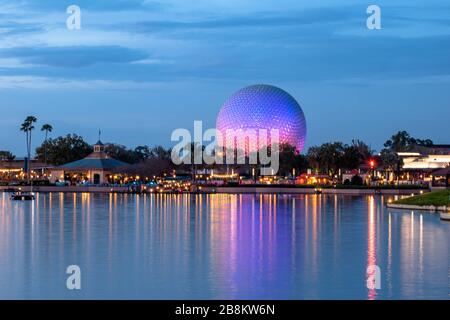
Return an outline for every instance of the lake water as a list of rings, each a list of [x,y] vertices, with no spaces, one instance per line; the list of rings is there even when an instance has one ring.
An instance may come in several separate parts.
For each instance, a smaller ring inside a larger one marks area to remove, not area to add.
[[[39,194],[35,202],[11,202],[7,193],[0,193],[0,299],[450,299],[449,241],[450,237],[450,223],[441,221],[434,213],[393,210],[385,208],[386,198],[378,196],[280,195],[142,195],[110,194]],[[66,270],[69,265],[78,265],[81,269],[81,291],[71,291],[66,288]],[[366,268],[376,264],[381,270],[381,290],[367,289]]]

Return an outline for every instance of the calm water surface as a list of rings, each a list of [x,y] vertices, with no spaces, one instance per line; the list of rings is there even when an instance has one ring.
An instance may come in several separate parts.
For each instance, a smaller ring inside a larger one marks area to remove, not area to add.
[[[144,196],[113,194],[39,194],[34,203],[10,202],[8,193],[0,193],[0,298],[7,299],[450,299],[449,241],[450,237],[450,223],[441,221],[438,215],[427,212],[398,211],[385,208],[387,198],[366,196],[290,195],[151,195]],[[82,291],[73,292],[66,289],[66,267],[77,264],[82,269]],[[381,269],[382,290],[369,290],[366,286],[366,267],[377,264]]]

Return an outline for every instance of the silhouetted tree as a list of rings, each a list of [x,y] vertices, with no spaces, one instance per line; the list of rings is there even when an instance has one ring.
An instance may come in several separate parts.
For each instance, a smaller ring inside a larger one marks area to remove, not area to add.
[[[41,129],[41,131],[45,131],[45,142],[44,140],[45,148],[45,153],[44,157],[45,161],[45,164],[47,164],[47,148],[48,134],[53,131],[53,127],[49,124],[44,124]]]
[[[371,158],[375,151],[371,149],[371,147],[364,142],[360,140],[356,139],[355,138],[352,142],[351,146],[357,149],[358,152],[360,156],[360,161],[363,162],[364,162]]]
[[[127,147],[119,144],[110,143],[105,145],[105,152],[110,156],[118,160],[128,163],[133,164],[137,163],[141,161],[141,155],[136,152],[136,151],[128,149]]]
[[[340,161],[340,166],[339,164],[340,169],[346,169],[350,170],[358,168],[362,161],[362,157],[363,157],[359,151],[356,147],[352,145],[352,146],[345,145],[343,151]]]
[[[27,181],[30,182],[30,173],[31,171],[30,164],[32,140],[32,130],[36,129],[35,128],[33,124],[37,122],[37,118],[33,116],[28,116],[22,124],[20,130],[24,132],[25,132],[26,136],[27,148]]]
[[[408,132],[404,131],[399,131],[390,138],[384,145],[385,149],[395,152],[402,152],[409,151],[413,150],[415,146],[429,146],[433,145],[433,141],[429,139],[418,139],[411,136]]]
[[[83,140],[83,138],[75,134],[71,135],[70,134],[64,137],[59,137],[55,139],[48,139],[47,143],[42,145],[36,149],[37,157],[42,161],[45,157],[45,149],[47,149],[48,162],[54,165],[61,165],[70,162],[82,159],[91,153],[93,149],[90,145]]]
[[[151,149],[147,146],[137,146],[134,151],[136,155],[139,159],[140,161],[144,161],[150,157],[151,155]]]
[[[150,157],[160,159],[166,160],[170,160],[171,158],[171,150],[169,149],[165,149],[164,147],[160,146],[156,146],[150,150]]]
[[[15,157],[11,152],[7,151],[0,151],[0,161],[11,161],[15,159]]]
[[[341,142],[335,142],[333,143],[325,143],[318,147],[311,147],[308,151],[307,157],[310,164],[317,172],[327,173],[325,174],[333,175],[341,168],[345,151],[346,146]]]
[[[350,183],[351,183],[351,185],[359,186],[363,185],[363,179],[358,175],[354,175],[356,176],[353,176]]]
[[[300,154],[295,146],[287,144],[281,144],[279,148],[279,155],[280,167],[279,174],[287,176],[293,172],[294,168],[297,174],[298,174],[304,171],[309,167],[308,162],[305,156]]]

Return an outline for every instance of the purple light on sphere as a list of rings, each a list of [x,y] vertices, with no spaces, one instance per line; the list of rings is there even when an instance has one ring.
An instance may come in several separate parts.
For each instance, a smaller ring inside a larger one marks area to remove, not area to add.
[[[277,129],[279,132],[280,143],[287,143],[296,147],[300,153],[304,149],[307,131],[307,127],[305,117],[301,107],[295,99],[287,92],[279,88],[269,85],[253,85],[240,90],[232,96],[225,102],[220,111],[217,120],[216,128],[225,136],[227,130],[245,130],[252,129],[256,130],[263,129],[269,130]]]

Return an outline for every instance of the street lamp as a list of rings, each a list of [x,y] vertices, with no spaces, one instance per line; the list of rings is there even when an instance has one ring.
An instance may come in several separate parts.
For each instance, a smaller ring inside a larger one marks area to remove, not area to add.
[[[376,161],[374,159],[370,159],[369,161],[369,165],[372,172],[371,179],[372,182],[375,176]]]

